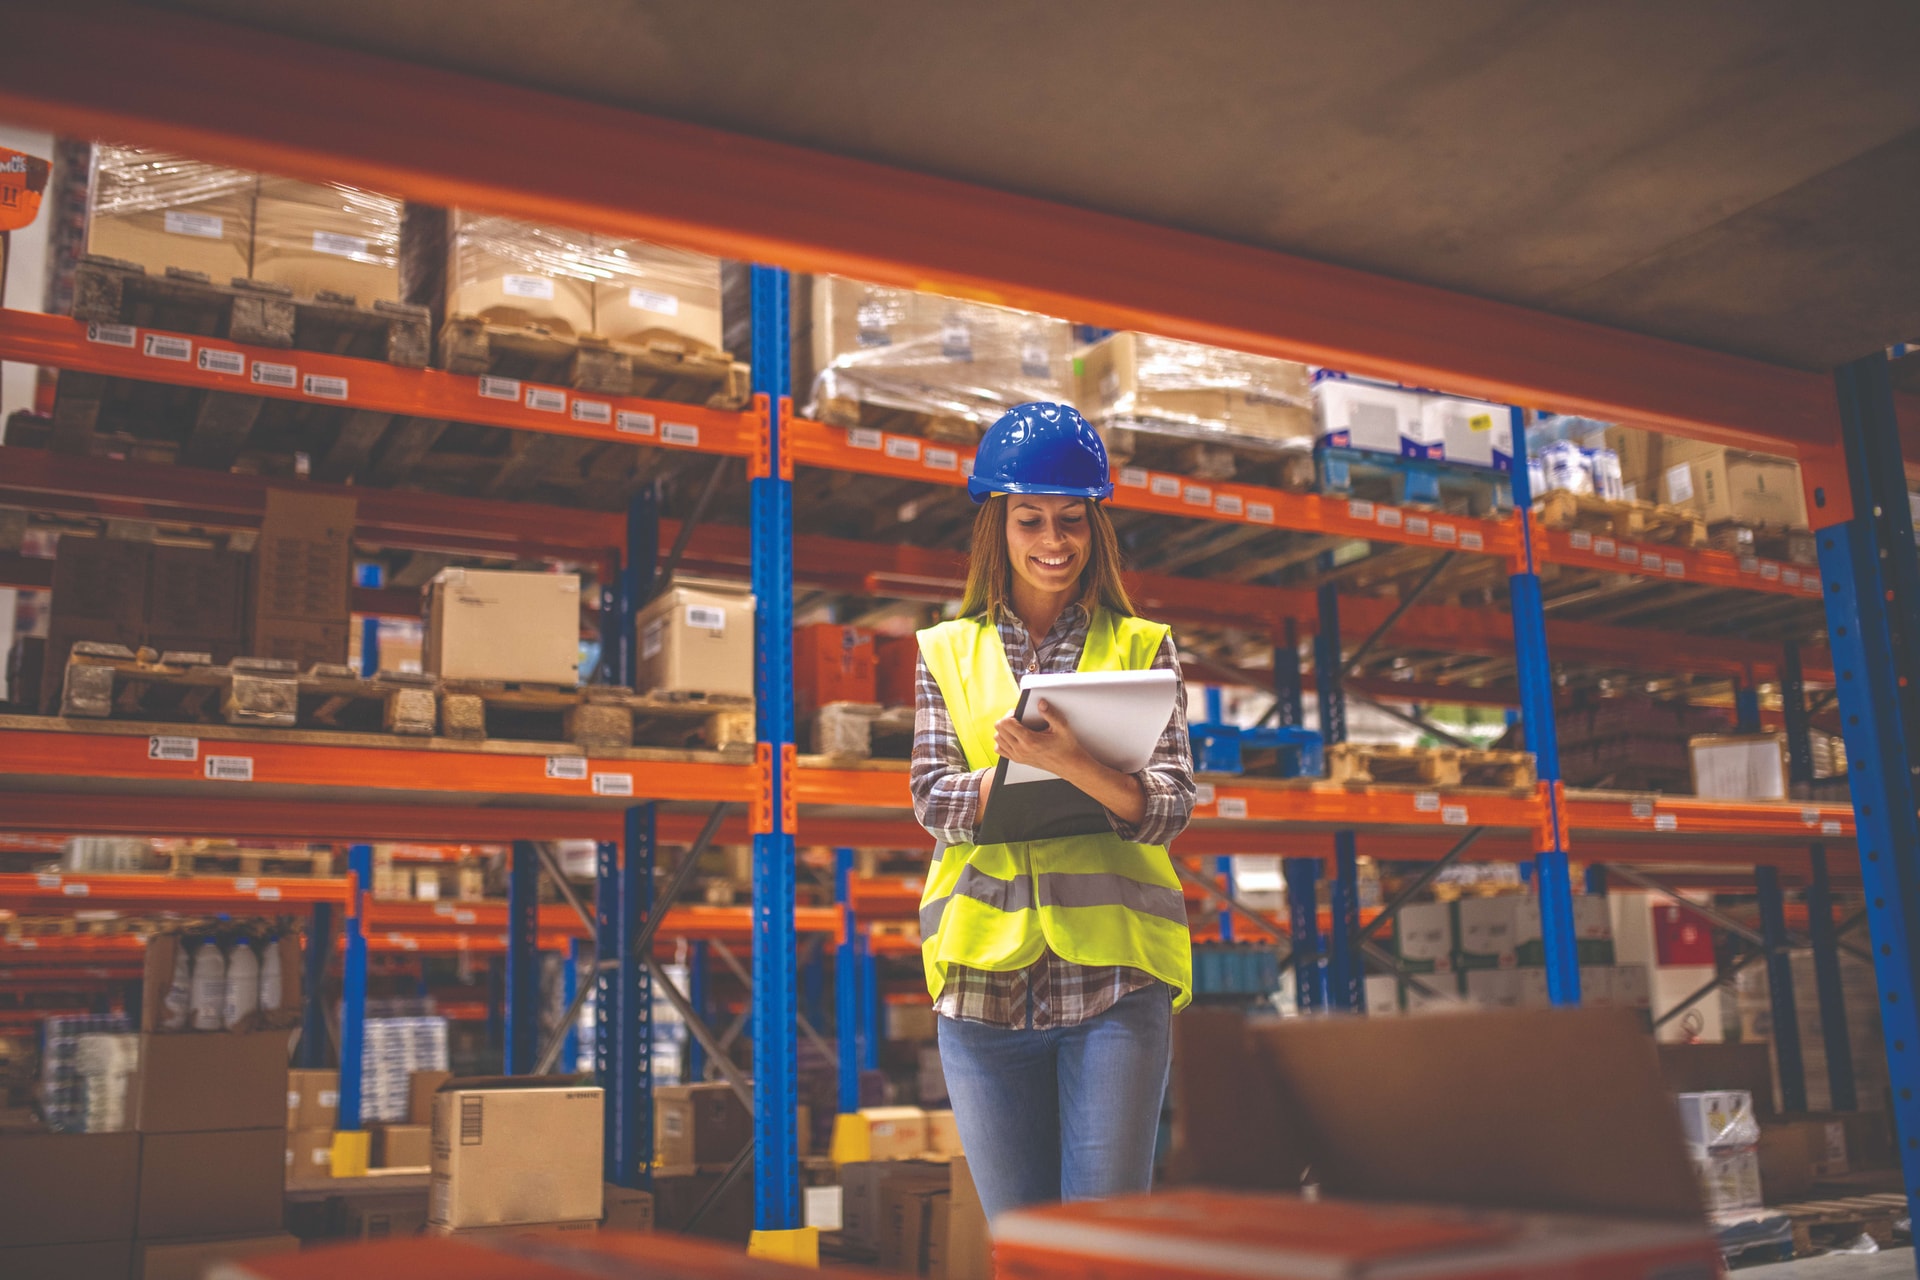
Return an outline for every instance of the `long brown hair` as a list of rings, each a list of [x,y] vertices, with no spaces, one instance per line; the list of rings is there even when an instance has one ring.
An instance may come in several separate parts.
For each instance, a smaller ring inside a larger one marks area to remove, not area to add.
[[[1009,499],[1007,494],[994,494],[980,508],[973,527],[968,576],[959,616],[968,617],[1011,605],[1012,573],[1006,529]],[[1084,504],[1090,532],[1089,561],[1080,578],[1080,603],[1091,612],[1097,606],[1128,617],[1135,613],[1120,576],[1122,559],[1116,533],[1104,506],[1088,498]]]

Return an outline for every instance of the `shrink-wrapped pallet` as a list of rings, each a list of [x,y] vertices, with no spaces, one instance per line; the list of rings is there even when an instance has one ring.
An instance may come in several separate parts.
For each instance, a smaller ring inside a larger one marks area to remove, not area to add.
[[[195,161],[167,152],[102,143],[95,148],[87,240],[88,253],[134,262],[156,276],[171,267],[203,274],[221,285],[250,272],[256,174]]]
[[[296,297],[307,298],[325,291],[353,297],[361,304],[400,300],[399,251],[402,202],[395,198],[339,184],[317,184],[276,177],[261,177],[256,201],[252,275],[255,279],[288,286]]]
[[[1315,435],[1308,366],[1297,363],[1139,333],[1119,332],[1086,349],[1078,359],[1080,409],[1101,425],[1231,444],[1310,449]]]

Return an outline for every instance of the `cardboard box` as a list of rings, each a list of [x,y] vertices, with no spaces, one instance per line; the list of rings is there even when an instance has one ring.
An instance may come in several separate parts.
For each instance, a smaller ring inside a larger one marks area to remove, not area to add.
[[[551,1085],[534,1078],[518,1082],[502,1078],[456,1083],[435,1093],[429,1222],[442,1227],[466,1227],[599,1220],[602,1210],[603,1091]]]
[[[1383,1016],[1398,1015],[1401,1011],[1399,980],[1392,974],[1369,974],[1365,980],[1365,993],[1366,1011],[1369,1016]]]
[[[1510,968],[1504,969],[1476,968],[1464,970],[1459,974],[1461,995],[1468,1003],[1487,1008],[1513,1008],[1521,1006],[1520,970]]]
[[[1464,1211],[1445,1205],[1383,1205],[1341,1198],[1184,1189],[1152,1195],[1039,1207],[1003,1215],[993,1226],[1000,1280],[1064,1276],[1133,1280],[1177,1274],[1185,1280],[1237,1277],[1356,1277],[1417,1275],[1426,1280],[1488,1280],[1493,1277],[1576,1276],[1589,1280],[1641,1280],[1649,1276],[1708,1277],[1722,1274],[1717,1242],[1702,1221],[1593,1218],[1583,1215]]]
[[[1245,440],[1310,447],[1315,435],[1308,368],[1303,364],[1132,332],[1120,332],[1084,349],[1075,359],[1079,382],[1078,407],[1105,426],[1116,425],[1201,438],[1238,437]]]
[[[750,698],[754,696],[754,599],[747,584],[681,578],[641,609],[635,620],[640,655],[635,677],[637,689],[726,695]]]
[[[303,672],[318,663],[346,663],[350,647],[350,625],[346,620],[327,622],[299,619],[256,618],[246,646],[249,656],[291,661]]]
[[[289,1183],[329,1179],[332,1175],[331,1154],[334,1130],[330,1127],[322,1129],[301,1129],[289,1131],[286,1136],[286,1176]]]
[[[1660,481],[1664,468],[1662,464],[1664,438],[1656,433],[1628,427],[1609,426],[1604,429],[1602,444],[1614,452],[1619,462],[1623,487],[1630,499],[1652,503],[1660,501]]]
[[[654,1197],[650,1192],[606,1182],[603,1187],[603,1216],[600,1226],[605,1230],[649,1232],[655,1229]]]
[[[1624,1010],[1558,1008],[1541,1010],[1464,1010],[1443,1017],[1296,1019],[1253,1025],[1237,1012],[1191,1009],[1175,1021],[1171,1177],[1241,1188],[1294,1189],[1309,1168],[1327,1197],[1700,1221],[1700,1197],[1691,1162],[1641,1018]]]
[[[593,286],[594,328],[601,336],[618,342],[719,352],[724,349],[720,261],[715,257],[642,242],[594,236],[594,261],[607,271]]]
[[[336,1121],[338,1102],[338,1071],[333,1069],[294,1068],[288,1072],[287,1127],[291,1130],[332,1129]]]
[[[1613,943],[1611,907],[1606,895],[1588,894],[1574,894],[1573,911],[1576,945],[1580,961],[1583,965],[1612,966],[1616,958]]]
[[[1494,897],[1464,897],[1454,904],[1455,961],[1458,968],[1513,968],[1516,963],[1516,929],[1520,895],[1508,894]]]
[[[656,1171],[654,1175],[655,1217],[658,1232],[683,1233],[728,1243],[738,1249],[746,1245],[754,1228],[755,1196],[750,1174],[740,1177],[708,1207],[698,1222],[690,1225],[692,1212],[714,1195],[723,1174],[719,1173],[685,1173]]]
[[[404,1124],[377,1124],[372,1127],[372,1167],[385,1169],[408,1168],[428,1168],[432,1158],[431,1126]]]
[[[589,1235],[601,1229],[598,1220],[574,1220],[567,1221],[503,1224],[488,1226],[457,1228],[429,1222],[425,1231],[428,1236],[459,1238],[476,1240],[555,1237]]]
[[[409,1099],[408,1124],[430,1126],[433,1122],[433,1098],[438,1089],[452,1078],[452,1073],[447,1071],[416,1071],[409,1074]]]
[[[948,1280],[993,1280],[992,1246],[986,1217],[965,1158],[955,1158],[950,1165],[950,1191],[946,1237],[944,1241],[945,1275]]]
[[[140,1072],[136,1083],[135,1126],[142,1134],[271,1128],[284,1135],[289,1088],[288,1035],[282,1030],[248,1032],[194,1033],[148,1033],[142,1035]]]
[[[580,581],[575,574],[495,571],[448,567],[431,580],[425,599],[426,635],[422,661],[427,671],[451,679],[521,681],[569,685],[577,684],[580,647]]]
[[[1419,973],[1447,972],[1453,967],[1455,948],[1453,905],[1446,903],[1412,903],[1400,908],[1393,925],[1396,954],[1403,968]]]
[[[1763,1180],[1760,1162],[1754,1146],[1742,1146],[1693,1150],[1692,1155],[1707,1212],[1719,1213],[1756,1207],[1763,1202]]]
[[[1674,438],[1665,442],[1660,501],[1691,509],[1711,524],[1727,521],[1799,529],[1807,527],[1805,499],[1797,464],[1792,461]]]
[[[875,703],[877,699],[874,638],[872,632],[863,628],[822,623],[796,627],[793,632],[795,709],[796,715],[812,714],[824,703],[841,702]]]
[[[246,591],[251,569],[248,555],[220,549],[167,546],[152,547],[145,624],[149,637],[205,638],[238,645],[244,638],[247,624]],[[155,649],[180,648],[178,644],[154,643]]]
[[[428,1196],[424,1191],[371,1196],[354,1195],[343,1200],[344,1235],[350,1239],[366,1241],[407,1238],[420,1234],[426,1226]]]
[[[960,1134],[954,1112],[948,1109],[926,1111],[927,1139],[926,1149],[930,1154],[940,1157],[956,1157],[964,1154]]]
[[[863,1250],[878,1251],[885,1228],[887,1195],[894,1187],[911,1186],[930,1191],[950,1189],[952,1176],[946,1165],[920,1160],[852,1162],[841,1166],[842,1200],[842,1235],[848,1242]]]
[[[858,1115],[866,1124],[869,1142],[868,1159],[876,1161],[919,1159],[929,1150],[928,1124],[927,1113],[918,1107],[874,1107],[861,1109]]]
[[[947,1186],[927,1186],[904,1182],[889,1185],[884,1192],[883,1222],[878,1251],[879,1266],[884,1270],[916,1275],[928,1275],[928,1245],[933,1231],[933,1207],[936,1202],[948,1200],[950,1192]]]
[[[514,328],[543,327],[565,338],[594,331],[592,237],[586,233],[456,209],[449,214],[446,314],[475,316],[489,323]]]
[[[352,538],[358,507],[354,499],[274,488],[267,491],[266,509],[255,548],[252,604],[255,619],[296,620],[342,624],[348,620],[351,582]]]
[[[195,1240],[135,1241],[132,1280],[201,1280],[209,1267],[219,1262],[267,1254],[297,1252],[300,1247],[300,1240],[293,1235],[278,1232],[269,1234]]]
[[[1842,1119],[1824,1116],[1772,1119],[1760,1126],[1758,1137],[1758,1172],[1769,1202],[1782,1203],[1809,1198],[1814,1181],[1848,1174],[1847,1126]]]
[[[0,1274],[15,1280],[100,1280],[128,1275],[132,1242],[126,1238],[117,1240],[83,1243],[0,1247]]]
[[[256,176],[246,171],[227,169],[148,149],[96,144],[87,231],[87,252],[137,263],[157,277],[170,267],[202,273],[218,285],[249,276]]]
[[[1341,377],[1319,377],[1311,385],[1317,440],[1330,446],[1397,455],[1401,454],[1403,440],[1423,436],[1419,396],[1408,392]]]
[[[402,206],[400,200],[355,188],[332,184],[313,184],[272,176],[261,177],[256,199],[252,265],[253,279],[288,286],[299,299],[327,292],[353,297],[364,307],[379,301],[400,302],[399,245]]]
[[[270,1128],[208,1132],[144,1133],[140,1136],[140,1176],[136,1235],[146,1238],[264,1234],[280,1230],[285,1182],[286,1130],[277,1124]]]
[[[139,1138],[133,1133],[74,1134],[0,1133],[0,1240],[14,1246],[79,1244],[100,1241],[118,1241],[123,1247],[134,1233],[139,1167]]]
[[[1612,967],[1607,965],[1584,965],[1580,966],[1581,1002],[1584,1006],[1599,1008],[1612,1008],[1615,1004]]]
[[[874,642],[876,678],[875,698],[883,707],[912,706],[916,703],[916,686],[919,651],[917,635],[879,635]]]
[[[1451,463],[1509,472],[1513,469],[1512,418],[1508,406],[1444,396],[1421,397],[1420,410],[1423,441],[1439,441],[1444,459]]]
[[[1786,799],[1788,784],[1788,758],[1785,733],[1699,735],[1689,739],[1689,754],[1695,795],[1719,799]]]
[[[730,1086],[723,1083],[657,1087],[654,1091],[656,1161],[669,1167],[729,1164],[752,1139],[752,1116]]]
[[[1714,1091],[1678,1094],[1676,1100],[1684,1138],[1690,1144],[1701,1148],[1750,1147],[1758,1142],[1760,1134],[1751,1096],[1744,1091]]]

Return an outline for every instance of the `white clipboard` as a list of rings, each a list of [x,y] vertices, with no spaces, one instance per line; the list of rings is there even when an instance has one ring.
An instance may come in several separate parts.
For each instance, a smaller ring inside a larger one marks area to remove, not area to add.
[[[1046,720],[1036,705],[1042,697],[1055,707],[1081,745],[1104,766],[1129,774],[1145,769],[1174,710],[1179,681],[1172,670],[1152,669],[1143,671],[1077,672],[1026,675],[1021,683],[1021,698],[1017,708],[1022,724],[1038,729],[1046,726]],[[1054,779],[1057,774],[1008,760],[1004,776],[995,785],[1015,785]]]

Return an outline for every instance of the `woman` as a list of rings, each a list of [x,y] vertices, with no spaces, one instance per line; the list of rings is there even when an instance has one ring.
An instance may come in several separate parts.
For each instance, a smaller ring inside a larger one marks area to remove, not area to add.
[[[1123,775],[1092,758],[1043,699],[1044,730],[1012,719],[1020,673],[1160,668],[1179,672],[1169,627],[1136,618],[1120,579],[1118,541],[1102,505],[1113,489],[1105,448],[1092,427],[1070,406],[1036,402],[1015,407],[981,440],[968,490],[979,505],[961,617],[921,632],[911,781],[917,818],[938,841],[921,906],[924,963],[937,1017],[939,1051],[962,1142],[988,1218],[1026,1204],[1146,1191],[1170,1061],[1170,1017],[1192,997],[1190,940],[1180,884],[1164,847],[1187,825],[1195,793],[1182,692],[1146,770]],[[987,806],[994,767],[1002,756],[1064,777],[1107,809],[1111,833],[1002,845],[972,843]]]

